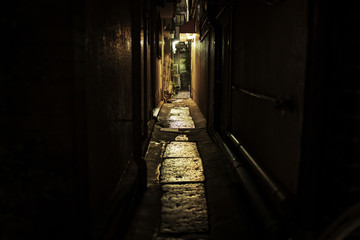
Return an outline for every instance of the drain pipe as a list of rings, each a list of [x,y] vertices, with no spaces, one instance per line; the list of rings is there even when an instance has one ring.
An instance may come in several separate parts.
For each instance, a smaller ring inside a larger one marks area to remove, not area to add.
[[[285,239],[283,227],[280,221],[264,200],[264,196],[260,192],[257,186],[252,178],[246,169],[237,157],[223,141],[216,131],[214,134],[217,141],[220,147],[230,161],[235,170],[238,177],[243,188],[246,192],[254,208],[262,222],[267,232],[267,236],[271,239],[275,239],[277,240],[281,239]]]
[[[240,152],[248,164],[259,177],[261,180],[267,187],[271,195],[275,196],[280,203],[284,203],[288,200],[288,196],[287,195],[280,187],[270,176],[255,160],[247,151],[244,147],[231,133],[227,133],[227,136],[234,145]]]

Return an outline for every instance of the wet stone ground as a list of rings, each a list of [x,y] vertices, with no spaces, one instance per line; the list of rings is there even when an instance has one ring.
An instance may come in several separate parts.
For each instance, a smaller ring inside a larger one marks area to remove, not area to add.
[[[206,233],[208,230],[208,221],[207,208],[205,194],[205,188],[203,183],[193,183],[191,184],[166,184],[162,185],[162,195],[161,200],[162,204],[161,219],[160,233]]]
[[[189,142],[186,134],[179,134],[175,137],[175,141],[168,142],[164,151],[160,171],[161,197],[161,211],[160,236],[163,234],[173,234],[206,233],[209,231],[208,224],[208,216],[204,182],[205,178],[203,170],[203,166],[197,146],[196,142]],[[194,129],[195,125],[190,113],[189,107],[182,104],[177,104],[169,109],[168,114],[162,120],[169,133],[173,129],[181,130],[188,129]]]
[[[165,158],[162,164],[160,181],[161,183],[184,182],[203,182],[205,179],[203,172],[202,162],[200,158]]]
[[[207,132],[205,119],[192,99],[183,99],[179,96],[170,103],[163,103],[151,135],[151,139],[144,157],[147,165],[148,186],[141,203],[138,207],[130,229],[124,240],[168,240],[235,239],[250,240],[265,239],[258,236],[259,231],[254,228],[254,220],[249,212],[249,208],[245,198],[239,191],[240,187],[227,160],[216,143],[212,140]]]
[[[173,141],[175,142],[170,142],[167,146],[164,154],[164,158],[177,157],[199,157],[199,153],[195,142],[181,142]]]
[[[178,100],[179,103],[172,107],[170,107],[170,111],[169,112],[162,121],[162,125],[164,128],[177,129],[193,129],[195,128],[195,124],[191,116],[190,115],[190,111],[189,107],[185,105]]]

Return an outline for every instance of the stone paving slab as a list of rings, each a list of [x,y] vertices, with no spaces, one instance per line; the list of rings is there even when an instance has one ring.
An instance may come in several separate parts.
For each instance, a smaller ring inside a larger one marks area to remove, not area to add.
[[[191,116],[177,115],[171,115],[169,118],[170,121],[179,121],[188,120],[192,120],[192,117]]]
[[[195,128],[195,125],[193,120],[181,120],[177,121],[169,121],[170,125],[168,126],[171,128]]]
[[[160,233],[195,233],[208,232],[208,217],[205,193],[205,188],[203,183],[196,183],[192,184],[163,184],[162,189],[163,193],[161,199],[162,208],[161,213],[161,218]]]
[[[195,129],[195,125],[194,121],[190,119],[191,120],[181,120],[177,121],[163,120],[161,122],[161,124],[160,124],[163,129]],[[179,130],[174,130],[177,131]]]
[[[206,181],[203,173],[203,169],[202,162],[200,158],[168,158],[163,161],[161,169],[160,181],[161,183],[178,182],[195,182]]]
[[[186,134],[184,134],[176,136],[175,141],[189,141],[189,139]]]
[[[212,140],[206,131],[206,121],[193,100],[189,99],[182,99],[168,103],[164,103],[157,118],[157,122],[152,131],[152,137],[146,158],[148,170],[148,189],[145,193],[144,198],[136,213],[136,217],[125,240],[142,240],[146,239],[167,240],[192,240],[211,239],[215,240],[232,239],[252,240],[265,239],[255,224],[257,223],[247,201],[246,195],[239,191],[240,187],[232,168],[219,148]],[[198,158],[200,151],[203,164],[203,171],[206,178],[206,197],[203,183],[176,182],[175,184],[167,183],[160,183],[160,168],[164,162],[166,147],[168,159],[185,157]],[[169,128],[171,116],[185,117],[179,113],[181,109],[190,112],[197,128],[191,129]],[[178,114],[170,114],[171,108],[177,108]],[[207,208],[211,214],[206,213]]]
[[[183,157],[200,157],[197,147],[195,142],[178,142],[174,141],[172,142],[171,142],[167,145],[165,150],[164,157],[165,158],[178,157],[176,158]]]
[[[176,108],[171,108],[170,113],[170,115],[187,116],[190,116],[190,111],[188,107],[180,107]]]

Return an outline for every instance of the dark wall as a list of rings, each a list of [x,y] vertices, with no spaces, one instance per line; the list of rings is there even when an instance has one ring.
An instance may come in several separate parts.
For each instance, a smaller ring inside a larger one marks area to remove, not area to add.
[[[148,133],[148,124],[152,117],[152,110],[154,106],[155,100],[154,101],[155,95],[153,94],[155,85],[152,82],[152,55],[151,44],[154,44],[151,38],[153,29],[151,28],[151,24],[153,20],[153,14],[151,14],[150,5],[149,1],[142,0],[142,6],[139,13],[140,20],[141,30],[140,34],[141,48],[141,70],[142,106],[143,111],[142,112],[143,116],[142,117],[143,125],[142,129],[143,131],[142,135],[145,137]]]
[[[243,1],[234,3],[232,35],[232,71],[233,77],[231,131],[239,138],[248,150],[289,192],[296,193],[297,187],[298,168],[300,159],[300,149],[304,83],[307,51],[307,2],[300,1],[283,1],[271,7],[263,1]],[[274,102],[257,98],[245,93],[242,89],[277,99],[292,99],[293,107],[291,111],[276,109]]]
[[[289,216],[298,224],[299,239],[315,239],[328,225],[360,200],[359,187],[359,101],[359,69],[359,18],[354,5],[319,0],[315,1],[273,1],[274,5],[261,1],[234,1],[231,8],[227,8],[218,15],[217,19],[221,25],[223,45],[222,52],[222,73],[221,94],[217,99],[215,89],[215,117],[220,113],[219,131],[223,133],[232,132],[250,153],[290,195],[294,204]],[[217,101],[221,106],[217,112],[216,107]],[[328,232],[336,230],[329,227]],[[230,45],[225,43],[230,38]],[[228,68],[232,69],[230,77]],[[232,9],[229,14],[227,9]]]
[[[88,1],[86,7],[86,34],[87,84],[88,124],[89,164],[90,186],[91,199],[94,217],[98,215],[101,210],[109,201],[123,173],[131,159],[132,147],[132,97],[131,66],[132,62],[131,37],[131,3],[118,3],[111,1],[106,2]]]
[[[360,37],[359,26],[360,20],[354,3],[338,4],[332,1],[317,1],[311,5],[312,11],[309,50],[308,75],[306,83],[302,161],[300,167],[300,186],[299,190],[300,200],[299,214],[302,218],[304,227],[308,229],[320,229],[336,218],[351,206],[360,201],[360,172],[359,163],[360,159],[359,132],[359,67],[359,47]],[[313,221],[304,221],[304,219],[313,219]]]
[[[74,238],[87,226],[88,203],[83,200],[88,198],[87,169],[87,158],[84,59],[84,27],[82,23],[81,2],[57,1],[49,3],[45,1],[17,2],[8,1],[1,16],[2,35],[1,42],[1,70],[0,93],[1,103],[0,166],[1,183],[0,192],[1,204],[0,219],[2,227],[0,239],[27,239],[35,237],[39,239],[51,236],[52,239],[62,239],[64,232],[74,232]]]
[[[215,90],[214,94],[215,102],[215,116],[214,114],[215,127],[218,131],[223,133],[228,131],[231,126],[231,94],[232,82],[231,78],[232,74],[231,66],[232,54],[232,43],[231,39],[232,35],[231,28],[232,30],[232,12],[230,8],[225,8],[223,12],[219,16],[217,20],[222,31],[219,34],[221,38],[220,57],[217,64],[220,68],[220,74],[215,85]]]
[[[214,129],[227,140],[226,133],[231,132],[263,168],[287,194],[291,203],[277,211],[284,218],[284,222],[298,239],[317,239],[320,233],[327,229],[328,234],[338,229],[328,225],[348,210],[360,202],[359,133],[359,15],[354,3],[321,0],[313,1],[276,1],[243,1],[208,1],[208,9],[199,18],[198,26],[201,42],[195,41],[196,47],[193,55],[198,66],[193,73],[192,94],[194,99],[206,117],[211,129],[214,120]],[[279,207],[279,201],[273,201],[274,192],[264,195],[267,202]],[[264,183],[258,179],[259,173],[245,165],[257,183]],[[265,184],[258,184],[263,193],[269,192]],[[215,40],[215,46],[221,45],[221,54],[218,54],[219,47],[212,48]],[[352,210],[348,216],[341,218],[346,220],[356,211]]]
[[[141,152],[141,108],[141,83],[140,72],[133,74],[134,65],[140,66],[140,25],[138,21],[134,30],[134,23],[132,2],[105,1],[54,1],[50,2],[38,0],[30,2],[20,1],[15,3],[8,1],[1,17],[2,36],[1,40],[0,99],[1,112],[0,125],[0,174],[1,178],[0,197],[1,201],[0,220],[3,229],[0,234],[0,239],[90,239],[90,235],[103,234],[107,225],[111,214],[119,212],[118,216],[129,210],[128,205],[132,198],[132,191],[139,183],[138,174]],[[135,100],[139,104],[132,104]]]

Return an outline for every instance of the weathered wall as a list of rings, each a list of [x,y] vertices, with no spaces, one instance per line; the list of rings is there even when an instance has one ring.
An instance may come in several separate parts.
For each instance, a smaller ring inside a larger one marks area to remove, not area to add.
[[[233,47],[232,72],[233,76],[232,107],[232,131],[241,141],[253,156],[289,191],[295,194],[297,190],[298,169],[300,157],[303,97],[303,92],[305,76],[307,45],[307,2],[298,0],[281,2],[271,7],[260,1],[244,1],[235,3],[233,15],[232,43]],[[284,114],[279,110],[275,109],[272,102],[256,98],[240,91],[240,88],[277,98],[293,98],[294,107],[292,111],[288,111]]]

